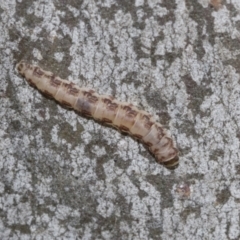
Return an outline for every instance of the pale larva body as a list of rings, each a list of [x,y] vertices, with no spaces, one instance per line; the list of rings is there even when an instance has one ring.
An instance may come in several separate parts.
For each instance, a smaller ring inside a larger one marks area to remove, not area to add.
[[[85,116],[94,118],[96,120],[105,123],[114,127],[121,131],[129,134],[143,143],[148,147],[150,151],[155,157],[158,163],[162,163],[168,167],[175,167],[178,163],[178,151],[176,148],[175,144],[165,129],[163,129],[162,125],[156,122],[154,118],[148,113],[128,103],[118,101],[111,96],[104,95],[100,95],[91,89],[85,88],[81,88],[73,83],[56,76],[52,73],[44,70],[36,66],[28,64],[22,61],[17,65],[17,69],[21,75],[25,77],[29,84],[37,88],[44,94],[56,100],[60,103],[79,112]]]

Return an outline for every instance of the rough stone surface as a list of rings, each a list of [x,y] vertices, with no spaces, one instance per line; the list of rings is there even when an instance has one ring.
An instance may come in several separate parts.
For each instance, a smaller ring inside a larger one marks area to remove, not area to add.
[[[0,0],[0,180],[0,239],[164,239],[193,240],[212,239],[240,239],[240,156],[239,152],[240,130],[240,59],[240,5],[238,0],[185,0],[120,0],[104,0],[100,1],[86,0]],[[38,65],[80,85],[94,88],[101,94],[110,94],[123,101],[129,101],[154,114],[172,133],[180,149],[180,165],[175,171],[170,171],[159,165],[142,145],[130,138],[64,108],[43,96],[18,75],[15,69],[16,63],[23,59]]]

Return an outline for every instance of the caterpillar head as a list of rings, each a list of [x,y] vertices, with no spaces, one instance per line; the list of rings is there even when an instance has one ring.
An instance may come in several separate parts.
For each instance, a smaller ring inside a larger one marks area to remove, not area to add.
[[[23,76],[24,76],[24,72],[26,68],[26,63],[24,61],[20,61],[17,65],[16,68],[19,73]]]

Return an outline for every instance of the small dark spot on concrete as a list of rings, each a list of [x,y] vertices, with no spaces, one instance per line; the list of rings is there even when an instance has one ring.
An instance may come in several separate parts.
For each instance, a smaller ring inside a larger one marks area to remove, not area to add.
[[[161,98],[161,94],[160,91],[157,91],[149,89],[150,90],[146,91],[146,99],[149,105],[153,107],[158,110],[162,111],[167,110],[167,105],[166,101],[165,101]]]
[[[15,193],[14,192],[11,186],[6,184],[4,186],[4,192],[10,195],[11,194]]]
[[[187,219],[190,214],[195,214],[195,218],[199,218],[201,214],[201,207],[199,206],[200,207],[195,207],[187,206],[180,214],[180,216],[183,220],[185,223]]]
[[[183,133],[182,132],[186,133],[187,136],[192,136],[197,138],[198,136],[198,135],[195,130],[195,128],[193,122],[190,121],[185,119],[183,123],[181,125],[179,131],[179,133]]]
[[[156,187],[157,191],[159,191],[160,192],[162,197],[163,197],[161,205],[163,209],[166,208],[172,207],[173,205],[173,200],[171,191],[174,183],[172,180],[173,178],[173,176],[169,175],[170,176],[152,175],[146,177],[146,180],[150,183]]]
[[[236,174],[240,175],[240,165],[238,165],[240,164],[236,165],[235,170],[236,168]]]
[[[231,195],[231,194],[228,188],[226,188],[222,190],[218,193],[217,192],[216,198],[217,196],[217,202],[222,205],[224,205],[229,199]]]
[[[14,231],[18,231],[22,233],[23,234],[31,234],[30,225],[13,224],[12,226],[11,224],[11,229]]]
[[[16,131],[20,131],[21,127],[21,122],[18,120],[15,120],[11,121],[10,125],[11,125],[13,130]]]
[[[144,198],[149,196],[149,194],[139,188],[138,191],[138,195],[140,199],[144,199]]]
[[[79,141],[81,132],[82,131],[78,132],[73,131],[73,127],[68,123],[66,122],[62,122],[60,125],[59,132],[58,134],[59,138],[65,139],[69,144],[70,142],[72,146],[75,146],[79,144]]]
[[[106,178],[106,176],[103,166],[103,164],[107,162],[108,161],[108,157],[106,156],[100,156],[102,157],[97,157],[97,159],[96,164],[97,162],[96,170],[96,174],[99,180],[103,180],[103,182]]]
[[[46,112],[45,109],[40,109],[38,112],[39,116],[41,116],[44,120],[46,116]]]
[[[212,160],[217,161],[220,156],[222,158],[224,156],[224,152],[223,149],[217,149],[210,152],[210,160]]]
[[[131,84],[136,81],[135,79],[137,78],[138,74],[136,71],[131,71],[133,72],[128,72],[125,77],[126,78],[122,79],[122,83]]]
[[[193,110],[191,111],[196,114],[199,113],[201,105],[205,96],[208,96],[212,94],[212,90],[202,85],[198,85],[192,78],[191,76],[187,75],[183,77],[183,80],[185,84],[187,93],[188,93],[189,97],[189,102],[188,107]]]

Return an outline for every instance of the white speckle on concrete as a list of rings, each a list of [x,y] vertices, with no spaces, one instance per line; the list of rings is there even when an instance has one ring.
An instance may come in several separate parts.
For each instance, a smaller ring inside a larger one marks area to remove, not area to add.
[[[54,143],[58,144],[59,142],[58,134],[59,130],[59,126],[56,125],[55,127],[54,125],[51,131],[51,137],[52,137],[51,141]]]
[[[35,48],[34,50],[33,48],[33,56],[39,60],[42,60],[43,58],[40,51],[39,50]]]
[[[135,6],[138,7],[143,5],[144,4],[144,0],[135,0]]]
[[[213,12],[212,14],[215,19],[214,24],[214,30],[219,33],[225,33],[223,32],[229,33],[233,30],[232,27],[232,25],[229,16],[229,10],[225,7],[217,11]]]
[[[58,52],[54,54],[55,59],[59,62],[61,62],[62,61],[65,54],[60,52]]]
[[[234,180],[231,184],[230,189],[231,195],[236,198],[239,199],[240,197],[240,180]]]

